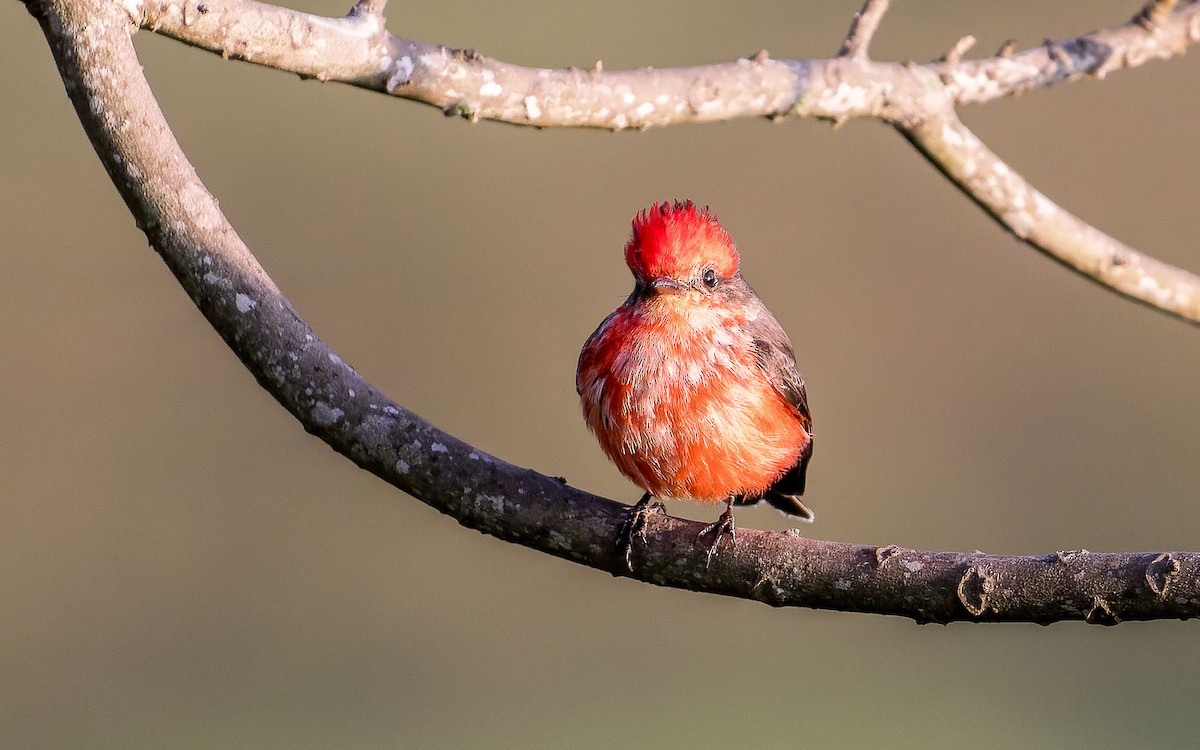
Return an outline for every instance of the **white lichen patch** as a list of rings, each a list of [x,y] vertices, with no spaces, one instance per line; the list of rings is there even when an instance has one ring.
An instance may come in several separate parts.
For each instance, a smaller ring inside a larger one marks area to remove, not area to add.
[[[436,453],[449,453],[449,450],[447,446],[441,443],[435,442],[430,447],[431,452]]]
[[[143,4],[138,0],[124,0],[118,4],[121,8],[127,12],[132,20],[139,21],[143,16]]]
[[[1024,211],[1028,208],[1025,192],[1020,190],[1008,191],[1011,192],[1011,203],[1014,210],[1020,211]]]
[[[505,512],[505,499],[503,495],[490,495],[483,493],[476,496],[476,503],[481,506],[490,505],[493,511],[498,514]]]
[[[318,424],[324,426],[328,426],[335,423],[344,416],[344,411],[339,408],[330,405],[322,401],[319,401],[314,404],[312,411],[312,419]]]
[[[905,560],[901,563],[909,572],[916,573],[923,569],[925,563],[915,560]]]
[[[1172,295],[1172,289],[1161,284],[1157,278],[1143,272],[1137,283],[1137,288],[1139,292],[1159,305],[1164,305],[1169,301]]]
[[[395,467],[396,471],[402,474],[407,473],[410,469],[410,464],[406,461],[402,459],[398,459],[395,463]]]
[[[406,81],[413,76],[413,71],[417,69],[413,63],[413,59],[407,55],[403,55],[401,59],[396,61],[396,72],[397,76],[403,76]]]
[[[235,303],[237,310],[241,313],[245,313],[256,307],[257,301],[253,299],[248,295],[244,293],[238,293],[235,297]]]
[[[964,144],[964,140],[956,128],[950,123],[946,123],[943,127],[942,132],[942,139],[948,146],[955,147],[962,147]]]
[[[1013,74],[1005,69],[1012,67],[1011,62],[1000,58],[993,58],[996,72],[992,75],[980,74],[971,75],[964,70],[957,67],[953,68],[950,74],[950,85],[958,89],[971,97],[986,100],[995,98],[1005,93],[1005,82],[1014,78]]]
[[[500,96],[503,92],[503,87],[494,81],[489,80],[480,86],[479,91],[479,96],[490,97]]]
[[[832,93],[825,98],[824,107],[832,112],[845,113],[851,113],[864,110],[868,102],[868,93],[866,87],[856,86],[843,82],[836,87]]]
[[[413,61],[409,56],[403,56],[395,61],[391,69],[392,74],[388,79],[386,83],[386,89],[389,94],[410,82],[415,68]]]
[[[644,102],[636,108],[634,112],[637,117],[641,119],[645,119],[657,109],[654,104],[650,102]]]
[[[232,289],[232,284],[228,279],[221,275],[211,271],[205,274],[204,279],[205,283],[214,286],[224,289]]]
[[[1027,210],[1023,201],[1021,205],[1014,207],[1014,210],[1007,211],[1002,214],[1002,220],[1017,237],[1024,238],[1028,237],[1035,225],[1035,219],[1031,212]]]
[[[974,177],[978,170],[976,161],[972,156],[968,155],[961,160],[960,168],[962,175],[965,179],[970,179]]]
[[[529,95],[524,98],[524,102],[527,118],[531,120],[536,120],[540,118],[542,114],[542,111],[535,96]]]
[[[1190,284],[1181,284],[1177,286],[1174,295],[1174,300],[1177,307],[1185,307],[1194,304],[1196,297],[1196,291]]]
[[[309,20],[312,26],[326,28],[341,34],[362,38],[369,37],[379,33],[383,30],[382,18],[375,14],[367,13],[365,14],[356,14],[338,18],[329,18],[318,16],[312,16]]]

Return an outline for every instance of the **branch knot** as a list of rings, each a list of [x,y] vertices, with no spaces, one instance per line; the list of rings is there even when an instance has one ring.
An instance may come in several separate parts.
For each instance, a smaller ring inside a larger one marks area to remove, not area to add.
[[[958,598],[968,613],[974,617],[981,617],[989,606],[989,596],[995,588],[995,579],[982,565],[976,564],[969,567],[962,576],[957,586],[957,592]]]
[[[1160,597],[1165,597],[1172,580],[1180,574],[1181,567],[1179,562],[1167,551],[1157,556],[1147,567],[1145,574],[1145,582],[1152,592]]]
[[[1117,624],[1121,621],[1119,617],[1104,598],[1097,594],[1093,598],[1092,608],[1088,612],[1084,620],[1090,624],[1097,624],[1107,626],[1112,626]]]

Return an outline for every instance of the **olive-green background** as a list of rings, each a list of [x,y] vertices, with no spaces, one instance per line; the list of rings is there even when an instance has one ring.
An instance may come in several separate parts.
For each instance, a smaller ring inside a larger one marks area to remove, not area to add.
[[[1101,747],[1194,747],[1200,683],[1200,624],[923,625],[876,616],[772,608],[625,581],[474,533],[364,473],[303,432],[256,384],[203,321],[137,230],[83,136],[36,24],[17,1],[0,2],[0,218],[0,746],[16,748],[248,748]],[[1056,266],[1001,231],[883,124],[760,120],[625,133],[533,130],[444,118],[436,109],[235,62],[140,33],[143,64],[184,147],[244,238],[315,329],[371,381],[439,426],[496,455],[626,502],[639,494],[605,460],[579,418],[572,379],[579,345],[631,287],[620,253],[632,214],[656,200],[685,196],[711,205],[741,246],[745,273],[791,333],[809,389],[817,436],[807,498],[819,518],[805,533],[832,540],[1004,553],[1200,549],[1200,330],[1122,300]],[[981,137],[1052,198],[1137,248],[1199,270],[1200,58],[1192,55],[963,111]],[[858,3],[414,2],[389,8],[392,31],[534,66],[663,66],[725,61],[766,48],[776,57],[824,57],[835,51]],[[895,3],[872,49],[880,59],[933,59],[969,33],[988,54],[1011,36],[1024,47],[1124,22],[1139,3]],[[785,528],[771,509],[745,509],[742,525]],[[339,16],[347,7],[311,0],[303,9]],[[675,503],[672,512],[711,519],[712,510]]]

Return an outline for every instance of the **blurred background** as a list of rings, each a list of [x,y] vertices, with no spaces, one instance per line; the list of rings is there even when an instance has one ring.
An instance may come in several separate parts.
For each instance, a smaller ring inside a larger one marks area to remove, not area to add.
[[[0,415],[0,745],[16,748],[557,748],[849,745],[1081,748],[1191,746],[1200,675],[1195,623],[922,626],[881,616],[793,610],[655,587],[607,575],[476,534],[366,474],[303,432],[255,383],[200,317],[137,229],[84,138],[36,23],[12,0],[0,5],[6,117],[0,118]],[[741,246],[745,274],[790,332],[808,385],[818,439],[806,497],[819,519],[805,533],[837,541],[1020,554],[1065,550],[1200,550],[1200,331],[1100,290],[1018,243],[961,196],[889,128],[874,122],[749,121],[624,133],[535,130],[446,118],[432,108],[231,61],[143,32],[136,41],[148,74],[185,150],[259,259],[318,332],[368,379],[439,426],[498,456],[630,503],[640,494],[608,464],[581,422],[572,381],[581,342],[632,287],[620,254],[633,214],[656,200],[687,197],[710,205]],[[1193,55],[965,110],[964,119],[997,152],[1053,199],[1136,248],[1197,271],[1200,57]],[[519,0],[501,6],[445,0],[390,7],[392,31],[532,66],[671,66],[725,61],[766,48],[776,58],[826,57],[836,50],[859,3],[592,3]],[[968,33],[988,55],[1010,37],[1022,48],[1125,22],[1140,2],[940,4],[897,2],[871,48],[877,59],[934,59]],[[739,511],[744,526],[786,527],[770,508]],[[301,10],[341,16],[349,6],[306,0]],[[672,512],[705,519],[706,509],[675,503]]]

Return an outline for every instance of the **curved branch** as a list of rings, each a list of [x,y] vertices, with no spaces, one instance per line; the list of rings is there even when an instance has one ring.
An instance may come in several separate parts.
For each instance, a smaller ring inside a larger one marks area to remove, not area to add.
[[[1121,295],[1194,323],[1200,322],[1200,278],[1191,273],[1143,254],[1093,227],[1059,206],[1034,188],[993,153],[950,110],[913,126],[899,129],[940,171],[998,222],[1032,247],[1074,270],[1107,286]]]
[[[622,576],[625,563],[613,543],[628,507],[577,490],[560,481],[506,463],[449,436],[384,396],[317,338],[243,244],[180,150],[141,72],[131,41],[132,21],[120,7],[104,0],[29,0],[29,9],[39,18],[77,112],[101,160],[147,236],[203,314],[262,385],[312,433],[361,466],[473,529]],[[808,540],[794,534],[746,529],[706,567],[706,554],[694,544],[698,523],[658,515],[648,520],[645,539],[635,547],[635,577],[653,583],[758,600],[777,606],[803,606],[902,615],[921,621],[981,620],[1050,622],[1069,618],[1109,624],[1125,619],[1188,618],[1200,614],[1200,553],[1092,554],[1082,551],[1034,557],[1006,557],[977,553],[929,552]]]

